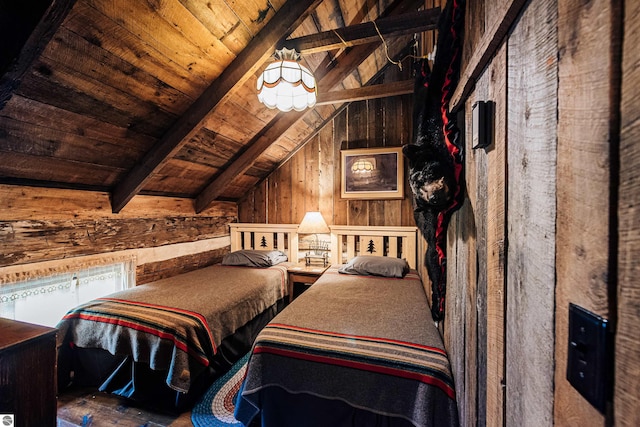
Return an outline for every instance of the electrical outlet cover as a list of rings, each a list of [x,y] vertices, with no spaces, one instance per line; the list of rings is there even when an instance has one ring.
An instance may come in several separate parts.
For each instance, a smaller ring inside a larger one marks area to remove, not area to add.
[[[609,389],[609,337],[607,320],[576,305],[571,303],[569,307],[569,339],[567,373],[567,379],[581,395],[602,413],[604,413]]]

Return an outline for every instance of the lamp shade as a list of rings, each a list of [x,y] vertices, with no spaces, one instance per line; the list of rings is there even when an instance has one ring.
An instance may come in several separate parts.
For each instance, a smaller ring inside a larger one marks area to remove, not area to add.
[[[376,167],[376,162],[375,158],[362,158],[357,160],[352,164],[351,169],[354,174],[360,174],[371,173]]]
[[[292,110],[300,111],[313,107],[316,103],[316,82],[311,71],[297,62],[300,57],[296,51],[284,48],[277,51],[275,56],[278,60],[268,65],[257,81],[257,92],[259,101],[269,108],[276,108],[284,112]]]
[[[326,233],[331,232],[327,224],[322,216],[320,212],[307,212],[299,226],[298,231],[299,234],[311,234]]]

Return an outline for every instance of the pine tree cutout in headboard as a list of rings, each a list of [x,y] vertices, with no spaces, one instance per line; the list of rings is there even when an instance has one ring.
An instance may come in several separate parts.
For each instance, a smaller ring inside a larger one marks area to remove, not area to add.
[[[375,248],[375,244],[374,244],[373,240],[370,240],[368,244],[367,252],[371,253],[372,255],[375,252],[377,252]]]

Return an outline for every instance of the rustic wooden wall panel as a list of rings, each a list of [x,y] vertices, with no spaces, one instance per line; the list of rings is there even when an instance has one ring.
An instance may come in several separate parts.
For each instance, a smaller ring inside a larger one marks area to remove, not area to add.
[[[270,223],[299,223],[306,211],[320,210],[329,224],[352,225],[414,225],[410,198],[406,197],[402,200],[346,200],[340,198],[340,150],[382,146],[398,146],[409,141],[412,105],[412,96],[399,96],[390,98],[384,102],[361,101],[352,103],[332,120],[301,149],[267,178],[269,199],[266,217]],[[239,215],[243,218],[260,217],[256,214],[261,208],[256,206],[252,196],[248,195],[239,204]],[[394,122],[394,126],[387,126],[390,120]],[[252,215],[246,214],[246,210],[254,211]]]
[[[556,326],[555,422],[559,425],[599,426],[604,424],[604,417],[577,392],[566,379],[568,338],[568,303],[574,303],[607,318],[610,314],[608,297],[609,289],[609,271],[610,255],[608,242],[612,239],[610,225],[611,124],[612,114],[620,106],[611,104],[612,85],[619,77],[613,74],[612,65],[607,59],[614,46],[612,38],[618,24],[611,21],[613,1],[601,0],[586,8],[578,1],[558,2],[559,94],[558,116],[560,125],[558,131],[558,182]],[[608,53],[595,63],[591,53],[594,48]]]
[[[556,188],[557,82],[557,3],[551,0],[541,0],[531,3],[521,16],[508,39],[508,134],[508,163],[507,218],[509,243],[507,261],[506,383],[505,422],[507,426],[553,426],[554,308],[555,272]]]
[[[447,310],[443,327],[445,341],[454,372],[462,426],[503,426],[504,333],[505,222],[506,174],[506,46],[503,47],[476,82],[475,90],[466,101],[464,120],[459,123],[465,135],[465,200],[460,210],[454,214],[448,233],[447,256],[448,260],[447,289]],[[471,149],[471,107],[475,101],[492,101],[494,105],[493,126],[493,143],[485,149]]]
[[[482,261],[479,268],[486,270],[486,334],[484,348],[486,352],[486,376],[481,380],[486,382],[486,421],[479,415],[479,423],[489,426],[504,426],[503,409],[504,405],[505,323],[504,313],[505,307],[505,292],[506,210],[506,183],[507,171],[506,152],[507,148],[506,133],[506,110],[507,106],[506,89],[506,45],[503,45],[482,77],[482,82],[487,85],[487,100],[492,101],[494,110],[492,131],[493,145],[487,149],[488,183],[487,193],[486,242],[486,266],[482,268]]]
[[[306,183],[305,178],[305,154],[303,149],[290,159],[291,167],[291,201],[289,205],[291,213],[291,219],[292,223],[300,223],[306,213],[305,206]],[[286,209],[287,205],[279,207]]]
[[[237,207],[234,203],[224,202],[216,203],[208,210],[198,215],[193,214],[193,201],[188,199],[175,199],[163,197],[138,196],[119,214],[111,213],[108,193],[84,192],[73,190],[59,190],[28,187],[0,186],[0,199],[4,200],[0,212],[0,266],[23,264],[132,249],[150,248],[182,242],[191,242],[228,235],[227,223],[237,221]]]
[[[373,141],[369,141],[370,122],[368,118],[370,111],[368,108],[369,101],[363,101],[350,104],[347,110],[347,138],[343,145],[343,150],[347,150],[363,148],[368,148],[370,143],[373,147]],[[348,201],[347,220],[347,225],[358,225],[356,226],[368,225],[369,217],[369,201],[353,199]]]
[[[340,163],[341,159],[341,155],[340,150],[343,149],[344,142],[347,137],[347,110],[345,109],[332,121],[333,131],[333,150],[334,168],[333,172],[335,177],[334,180],[334,189],[333,198],[334,202],[333,209],[333,222],[329,224],[344,225],[348,224],[347,220],[348,206],[348,201],[341,198],[341,177],[340,173],[341,169]]]
[[[474,416],[466,420],[473,425],[483,426],[486,418],[487,347],[487,288],[488,274],[486,262],[488,249],[487,222],[489,217],[488,204],[488,190],[495,183],[489,182],[488,169],[488,155],[487,151],[480,149],[466,151],[469,155],[469,162],[475,163],[475,185],[470,188],[475,188],[475,200],[470,193],[470,200],[475,218],[475,241],[469,243],[475,243],[475,257],[470,257],[468,277],[470,281],[467,297],[468,303],[467,320],[470,324],[467,329],[466,350],[467,354],[466,358],[468,367],[467,382],[472,388],[468,392],[468,406],[473,409]],[[488,85],[484,84],[481,90],[476,91],[477,100],[488,100]],[[470,361],[475,361],[475,367]],[[467,120],[472,120],[468,115]],[[469,107],[467,111],[472,112]]]
[[[475,270],[476,258],[476,233],[473,206],[467,191],[462,207],[452,216],[447,235],[447,288],[445,312],[445,318],[442,328],[446,347],[449,354],[455,386],[461,426],[475,426],[477,413],[475,400],[476,390],[476,384],[474,378],[468,378],[475,373],[477,368],[477,362],[475,358],[468,359],[469,356],[475,355],[476,342],[474,337],[476,328],[475,317],[475,303],[469,296],[475,293],[476,285],[476,276],[469,276],[471,264]],[[473,167],[473,163],[465,161],[465,166]],[[468,346],[473,347],[473,351],[466,350]],[[475,171],[466,171],[473,176]],[[470,185],[467,180],[467,188],[472,189]],[[428,277],[425,271],[422,277]],[[430,285],[426,285],[430,294]]]
[[[337,180],[339,183],[339,176],[336,172],[339,167],[339,160],[334,157],[333,126],[330,124],[322,129],[318,134],[319,144],[319,153],[320,159],[319,164],[319,210],[328,223],[334,224],[333,215],[333,208],[335,195],[334,190]]]
[[[466,206],[459,219],[460,233],[457,239],[455,255],[453,259],[447,253],[447,266],[451,265],[453,260],[458,276],[450,284],[464,283],[463,303],[465,324],[463,339],[464,345],[461,349],[464,353],[464,380],[465,386],[464,403],[460,405],[464,425],[481,425],[482,421],[479,417],[484,411],[485,401],[483,380],[479,375],[486,367],[486,346],[481,345],[486,335],[485,312],[484,307],[486,303],[486,269],[481,260],[486,259],[486,229],[487,207],[486,199],[487,189],[487,158],[485,150],[472,150],[467,143],[465,153],[465,164]],[[473,101],[485,99],[488,90],[485,83],[479,88]],[[471,108],[466,108],[464,121],[460,125],[471,121]],[[465,127],[465,140],[471,142],[471,126]],[[450,318],[450,322],[456,319]],[[462,357],[461,353],[456,357]]]
[[[229,253],[230,247],[223,248],[196,254],[177,257],[164,261],[147,263],[137,266],[136,271],[136,285],[139,285],[166,278],[212,265],[221,262],[225,254]]]
[[[640,69],[637,65],[640,61],[640,2],[625,2],[624,45],[622,67],[621,129],[620,160],[619,225],[618,301],[618,322],[615,353],[616,366],[615,371],[615,403],[614,407],[615,425],[628,427],[640,425],[640,412],[638,408],[640,400],[640,334],[638,334],[638,321],[640,302],[640,234],[639,230],[640,222],[640,147],[640,110],[637,105],[640,94]]]

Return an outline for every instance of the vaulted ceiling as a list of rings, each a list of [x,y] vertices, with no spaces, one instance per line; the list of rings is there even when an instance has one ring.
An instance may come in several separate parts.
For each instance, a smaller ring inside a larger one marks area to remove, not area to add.
[[[56,0],[39,0],[40,6],[2,10],[0,37],[5,40],[0,71],[0,183],[109,191],[114,212],[119,212],[137,193],[193,198],[196,212],[202,211],[214,200],[238,200],[352,101],[412,92],[412,82],[386,82],[372,86],[391,61],[414,52],[412,41],[419,33],[435,29],[440,9],[422,10],[423,1],[407,0]],[[284,113],[266,108],[256,99],[256,80],[278,47],[295,47],[302,53],[302,63],[312,70],[318,83],[318,104],[311,110]]]

